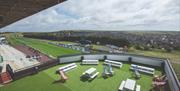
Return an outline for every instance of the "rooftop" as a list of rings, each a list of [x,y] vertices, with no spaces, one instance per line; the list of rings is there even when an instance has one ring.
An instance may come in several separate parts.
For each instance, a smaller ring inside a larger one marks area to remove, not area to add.
[[[142,77],[139,79],[135,79],[133,73],[134,75],[133,71],[129,70],[130,66],[130,64],[124,64],[122,68],[121,69],[112,67],[114,72],[115,72],[114,76],[104,79],[105,78],[101,77],[101,73],[103,72],[103,62],[100,62],[97,66],[95,65],[80,65],[80,63],[77,63],[78,67],[74,69],[67,72],[66,74],[69,79],[68,79],[66,83],[63,84],[59,83],[60,75],[56,74],[55,73],[55,72],[58,68],[63,66],[67,64],[58,65],[49,69],[43,71],[38,74],[21,79],[11,83],[9,85],[2,87],[2,90],[9,91],[18,91],[22,89],[23,89],[26,91],[31,91],[30,87],[31,88],[38,87],[33,91],[39,91],[43,89],[43,91],[51,91],[49,90],[57,91],[61,90],[62,91],[117,91],[121,81],[126,80],[127,78],[135,80],[137,83],[137,84],[141,85],[141,91],[146,91],[152,88],[151,83],[152,85],[152,80],[153,76],[151,75],[141,73]],[[100,74],[94,80],[90,81],[88,81],[80,80],[80,77],[84,71],[92,67],[96,68],[99,73],[100,71]],[[156,68],[155,74],[161,75],[162,73],[162,72],[161,68]]]

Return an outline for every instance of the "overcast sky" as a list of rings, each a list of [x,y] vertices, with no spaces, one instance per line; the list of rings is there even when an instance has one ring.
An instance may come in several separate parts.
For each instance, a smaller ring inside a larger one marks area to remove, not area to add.
[[[170,30],[180,31],[180,0],[69,0],[65,2],[55,6],[36,14],[21,20],[8,26],[1,29],[0,30],[1,31],[25,31],[38,32],[42,31],[47,32],[51,31],[68,30],[86,30],[84,29],[93,30],[167,30],[172,31]]]

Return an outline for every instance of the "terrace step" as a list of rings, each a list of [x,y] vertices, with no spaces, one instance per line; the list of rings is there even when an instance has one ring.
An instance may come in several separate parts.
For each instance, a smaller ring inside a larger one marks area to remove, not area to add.
[[[12,81],[12,79],[9,73],[7,72],[3,72],[5,73],[1,73],[0,76],[0,83],[4,83],[2,84],[8,83]]]

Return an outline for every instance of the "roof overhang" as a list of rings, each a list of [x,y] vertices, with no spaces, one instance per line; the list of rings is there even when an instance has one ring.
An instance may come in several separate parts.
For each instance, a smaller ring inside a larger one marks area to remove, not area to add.
[[[0,28],[4,27],[19,20],[32,15],[41,11],[55,5],[63,2],[67,0],[0,0]]]

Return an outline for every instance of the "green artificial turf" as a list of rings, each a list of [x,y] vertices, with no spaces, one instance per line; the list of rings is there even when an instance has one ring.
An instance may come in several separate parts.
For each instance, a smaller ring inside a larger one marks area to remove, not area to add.
[[[122,80],[126,80],[127,78],[135,80],[133,75],[133,73],[130,69],[129,71],[130,64],[124,64],[122,68],[121,69],[112,67],[115,72],[114,76],[109,78],[105,79],[101,77],[101,73],[103,72],[103,67],[102,63],[98,64],[97,66],[95,65],[80,65],[78,62],[78,67],[74,69],[67,72],[68,80],[64,83],[59,82],[60,76],[57,74],[55,74],[55,71],[60,67],[64,65],[59,65],[43,71],[35,75],[29,76],[16,81],[9,84],[0,88],[0,91],[33,91],[31,90],[36,91],[117,91],[120,84]],[[149,90],[151,87],[152,79],[152,75],[144,74],[142,72],[141,77],[138,81],[137,79],[137,84],[141,85],[141,91],[149,91]],[[98,76],[94,80],[90,81],[82,81],[81,82],[80,77],[84,71],[92,67],[97,68],[97,71],[100,72]],[[161,72],[160,70],[156,70],[156,74],[161,74]]]
[[[0,91],[71,91],[70,89],[65,86],[61,84],[57,84],[53,83],[54,81],[54,79],[50,78],[48,75],[43,72],[42,72],[38,73],[38,74],[26,77],[13,82],[2,87],[0,87]]]

